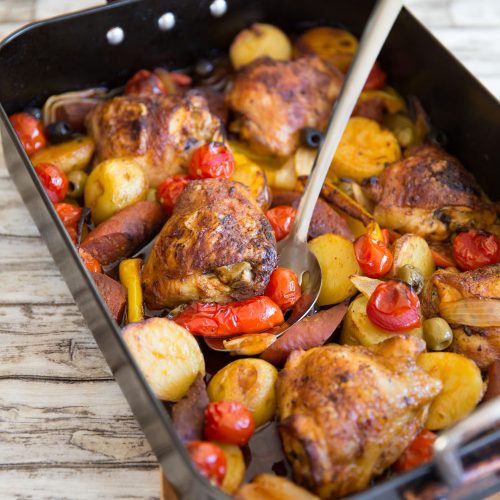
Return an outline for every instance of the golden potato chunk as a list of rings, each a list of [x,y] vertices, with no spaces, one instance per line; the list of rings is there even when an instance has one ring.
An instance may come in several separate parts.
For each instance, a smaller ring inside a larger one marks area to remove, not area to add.
[[[224,492],[230,495],[235,493],[243,481],[246,469],[245,463],[242,451],[238,446],[219,442],[214,443],[221,448],[226,456],[227,464],[226,474],[225,475],[221,487]]]
[[[435,272],[435,265],[432,253],[426,240],[419,236],[412,234],[405,234],[396,240],[393,249],[393,253],[394,259],[393,264],[392,275],[397,276],[400,269],[406,265],[411,265],[421,273],[424,279],[428,279]]]

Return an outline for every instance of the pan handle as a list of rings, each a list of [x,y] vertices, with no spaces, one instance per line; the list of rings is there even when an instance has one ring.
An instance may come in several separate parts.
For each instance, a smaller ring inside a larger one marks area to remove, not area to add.
[[[463,484],[465,480],[464,468],[458,453],[459,448],[466,442],[480,433],[492,428],[500,423],[500,396],[483,404],[470,416],[450,429],[440,435],[434,443],[434,457],[437,467],[444,482],[451,488],[455,488]]]

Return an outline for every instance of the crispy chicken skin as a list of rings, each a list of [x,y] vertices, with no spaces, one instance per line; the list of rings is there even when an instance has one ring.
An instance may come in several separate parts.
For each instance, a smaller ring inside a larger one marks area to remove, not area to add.
[[[144,267],[143,278],[144,299],[149,308],[174,307],[181,304],[196,301],[225,303],[262,294],[277,263],[276,241],[270,223],[242,184],[221,179],[207,179],[190,182],[178,200],[172,216],[163,228]]]
[[[142,165],[151,187],[155,187],[166,178],[183,172],[194,150],[202,144],[221,138],[221,121],[210,112],[205,97],[192,95],[184,97],[173,95],[155,95],[153,96],[119,96],[100,104],[89,113],[86,124],[89,135],[93,138],[96,144],[96,158],[98,162],[115,157],[134,157]]]
[[[269,58],[261,58],[246,66],[237,75],[233,87],[227,95],[226,105],[238,115],[237,126],[241,139],[247,141],[255,151],[280,156],[287,156],[293,153],[298,146],[300,129],[307,127],[314,127],[322,130],[326,128],[333,104],[340,90],[343,79],[342,74],[326,65],[319,57],[311,56],[289,61],[276,61]]]
[[[459,272],[447,270],[437,270],[427,284],[422,295],[422,306],[427,317],[439,316],[440,307],[444,304],[466,298],[487,298],[500,300],[500,264],[497,264],[466,272]],[[452,347],[454,351],[467,357],[475,362],[481,369],[485,369],[492,363],[500,358],[500,327],[478,328],[451,324],[454,335]]]
[[[415,360],[418,354],[426,349],[424,341],[412,336],[399,335],[371,347],[330,345],[292,353],[278,379],[277,394],[280,429],[284,450],[291,463],[295,480],[325,500],[364,489],[373,477],[379,474],[396,460],[421,429],[427,416],[430,403],[442,388],[440,381],[431,377],[416,365]]]
[[[437,146],[425,145],[410,149],[406,157],[394,163],[384,170],[378,178],[371,178],[364,181],[364,190],[376,204],[374,215],[378,223],[385,227],[400,231],[413,233],[437,241],[447,240],[452,232],[460,228],[472,227],[486,228],[496,221],[495,207],[487,198],[471,174],[467,172],[457,159],[449,155]]]

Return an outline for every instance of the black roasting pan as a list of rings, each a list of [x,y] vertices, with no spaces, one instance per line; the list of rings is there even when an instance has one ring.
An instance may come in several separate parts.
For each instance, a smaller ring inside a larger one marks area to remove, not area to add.
[[[153,395],[121,339],[119,327],[112,319],[38,179],[8,120],[8,115],[29,105],[40,105],[50,95],[98,85],[119,86],[138,69],[166,65],[172,68],[185,67],[214,49],[225,50],[238,31],[256,21],[271,22],[292,32],[320,23],[344,26],[359,36],[373,4],[373,0],[229,0],[224,15],[225,0],[126,0],[32,24],[11,35],[0,44],[0,127],[6,164],[19,191],[105,357],[170,482],[180,497],[199,500],[229,497],[214,488],[197,473],[176,434],[166,411]],[[380,58],[392,84],[404,95],[413,94],[419,97],[448,151],[457,156],[475,175],[492,199],[500,199],[500,148],[497,140],[500,127],[500,108],[496,99],[406,10],[402,10]],[[445,497],[450,493],[432,462],[402,476],[379,481],[370,489],[360,494],[358,498],[414,498],[426,492],[428,498]],[[471,467],[478,462],[499,460],[500,434],[498,430],[473,440],[459,451],[466,466]],[[490,473],[471,488],[460,487],[451,494],[462,498],[480,498],[500,489],[498,470]],[[116,26],[123,30],[124,40],[118,45],[109,44],[108,31]],[[172,13],[175,24],[170,30],[160,30],[158,20],[164,13]]]

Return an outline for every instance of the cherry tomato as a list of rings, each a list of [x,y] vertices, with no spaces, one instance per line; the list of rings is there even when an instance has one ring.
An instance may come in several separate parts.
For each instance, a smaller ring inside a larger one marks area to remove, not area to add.
[[[199,470],[210,482],[216,486],[220,486],[222,483],[226,474],[227,468],[227,459],[222,449],[218,446],[212,443],[204,441],[191,441],[186,446],[188,452],[192,460]]]
[[[369,234],[363,234],[354,243],[354,250],[356,258],[361,269],[366,276],[373,278],[380,278],[389,272],[392,267],[393,261],[393,256],[390,250],[380,241],[375,240]]]
[[[194,152],[189,165],[188,172],[190,179],[216,178],[230,178],[234,172],[235,166],[235,161],[233,155],[223,143],[217,142],[211,142],[197,148]]]
[[[282,205],[270,209],[266,212],[266,216],[274,229],[276,240],[279,241],[285,238],[291,230],[297,213],[297,211],[293,206]]]
[[[66,196],[68,189],[68,180],[64,172],[55,165],[47,163],[41,163],[34,168],[43,185],[51,201],[55,203],[62,201]]]
[[[391,243],[391,237],[390,232],[389,230],[384,228],[384,229],[380,230],[382,231],[383,238],[383,242],[386,247]]]
[[[381,88],[385,85],[386,79],[386,74],[381,68],[377,61],[375,63],[371,70],[364,87],[364,90],[376,90]]]
[[[42,122],[30,114],[25,112],[12,114],[9,119],[19,138],[28,156],[31,156],[35,153],[43,148],[47,145],[47,140],[44,133]]]
[[[419,311],[420,303],[417,295],[405,284],[398,281],[390,280],[379,284],[369,299],[367,306],[367,313],[368,317],[376,326],[389,331],[398,332],[407,331],[419,326],[421,321]]]
[[[205,411],[205,418],[204,435],[206,439],[218,441],[239,446],[243,446],[247,444],[253,434],[255,427],[254,420],[252,414],[242,403],[235,401],[210,402]]]
[[[171,214],[176,203],[179,197],[182,193],[189,182],[189,177],[185,175],[177,175],[164,180],[158,187],[156,196],[158,201],[163,207],[167,214]]]
[[[82,213],[83,208],[67,203],[55,203],[54,206],[59,216],[71,238],[74,243],[76,243],[77,237],[77,225]]]
[[[267,287],[264,294],[269,297],[284,311],[293,307],[300,298],[301,294],[300,284],[296,275],[292,270],[285,268],[278,267],[272,273]]]
[[[102,273],[102,267],[99,261],[96,259],[88,252],[82,248],[79,248],[78,250],[81,257],[87,269],[91,272]]]
[[[500,239],[496,236],[488,232],[476,230],[469,230],[469,231],[458,234],[453,241],[453,255],[459,268],[464,271],[475,269],[500,262]]]
[[[405,472],[413,469],[431,460],[433,456],[433,445],[437,437],[435,433],[425,429],[423,429],[404,451],[398,460],[393,464],[393,468],[398,472]]]
[[[155,74],[147,70],[142,69],[135,73],[127,82],[125,86],[124,92],[126,95],[147,96],[167,94],[167,91],[161,79]]]
[[[443,253],[431,248],[431,251],[434,262],[436,266],[445,268],[448,267],[454,267],[455,263],[453,259]]]
[[[185,328],[193,334],[209,337],[225,337],[245,333],[256,333],[266,330],[283,323],[284,319],[281,309],[268,296],[260,296],[237,302],[221,305],[214,303],[194,303],[187,306],[180,314],[175,317],[174,321]]]

